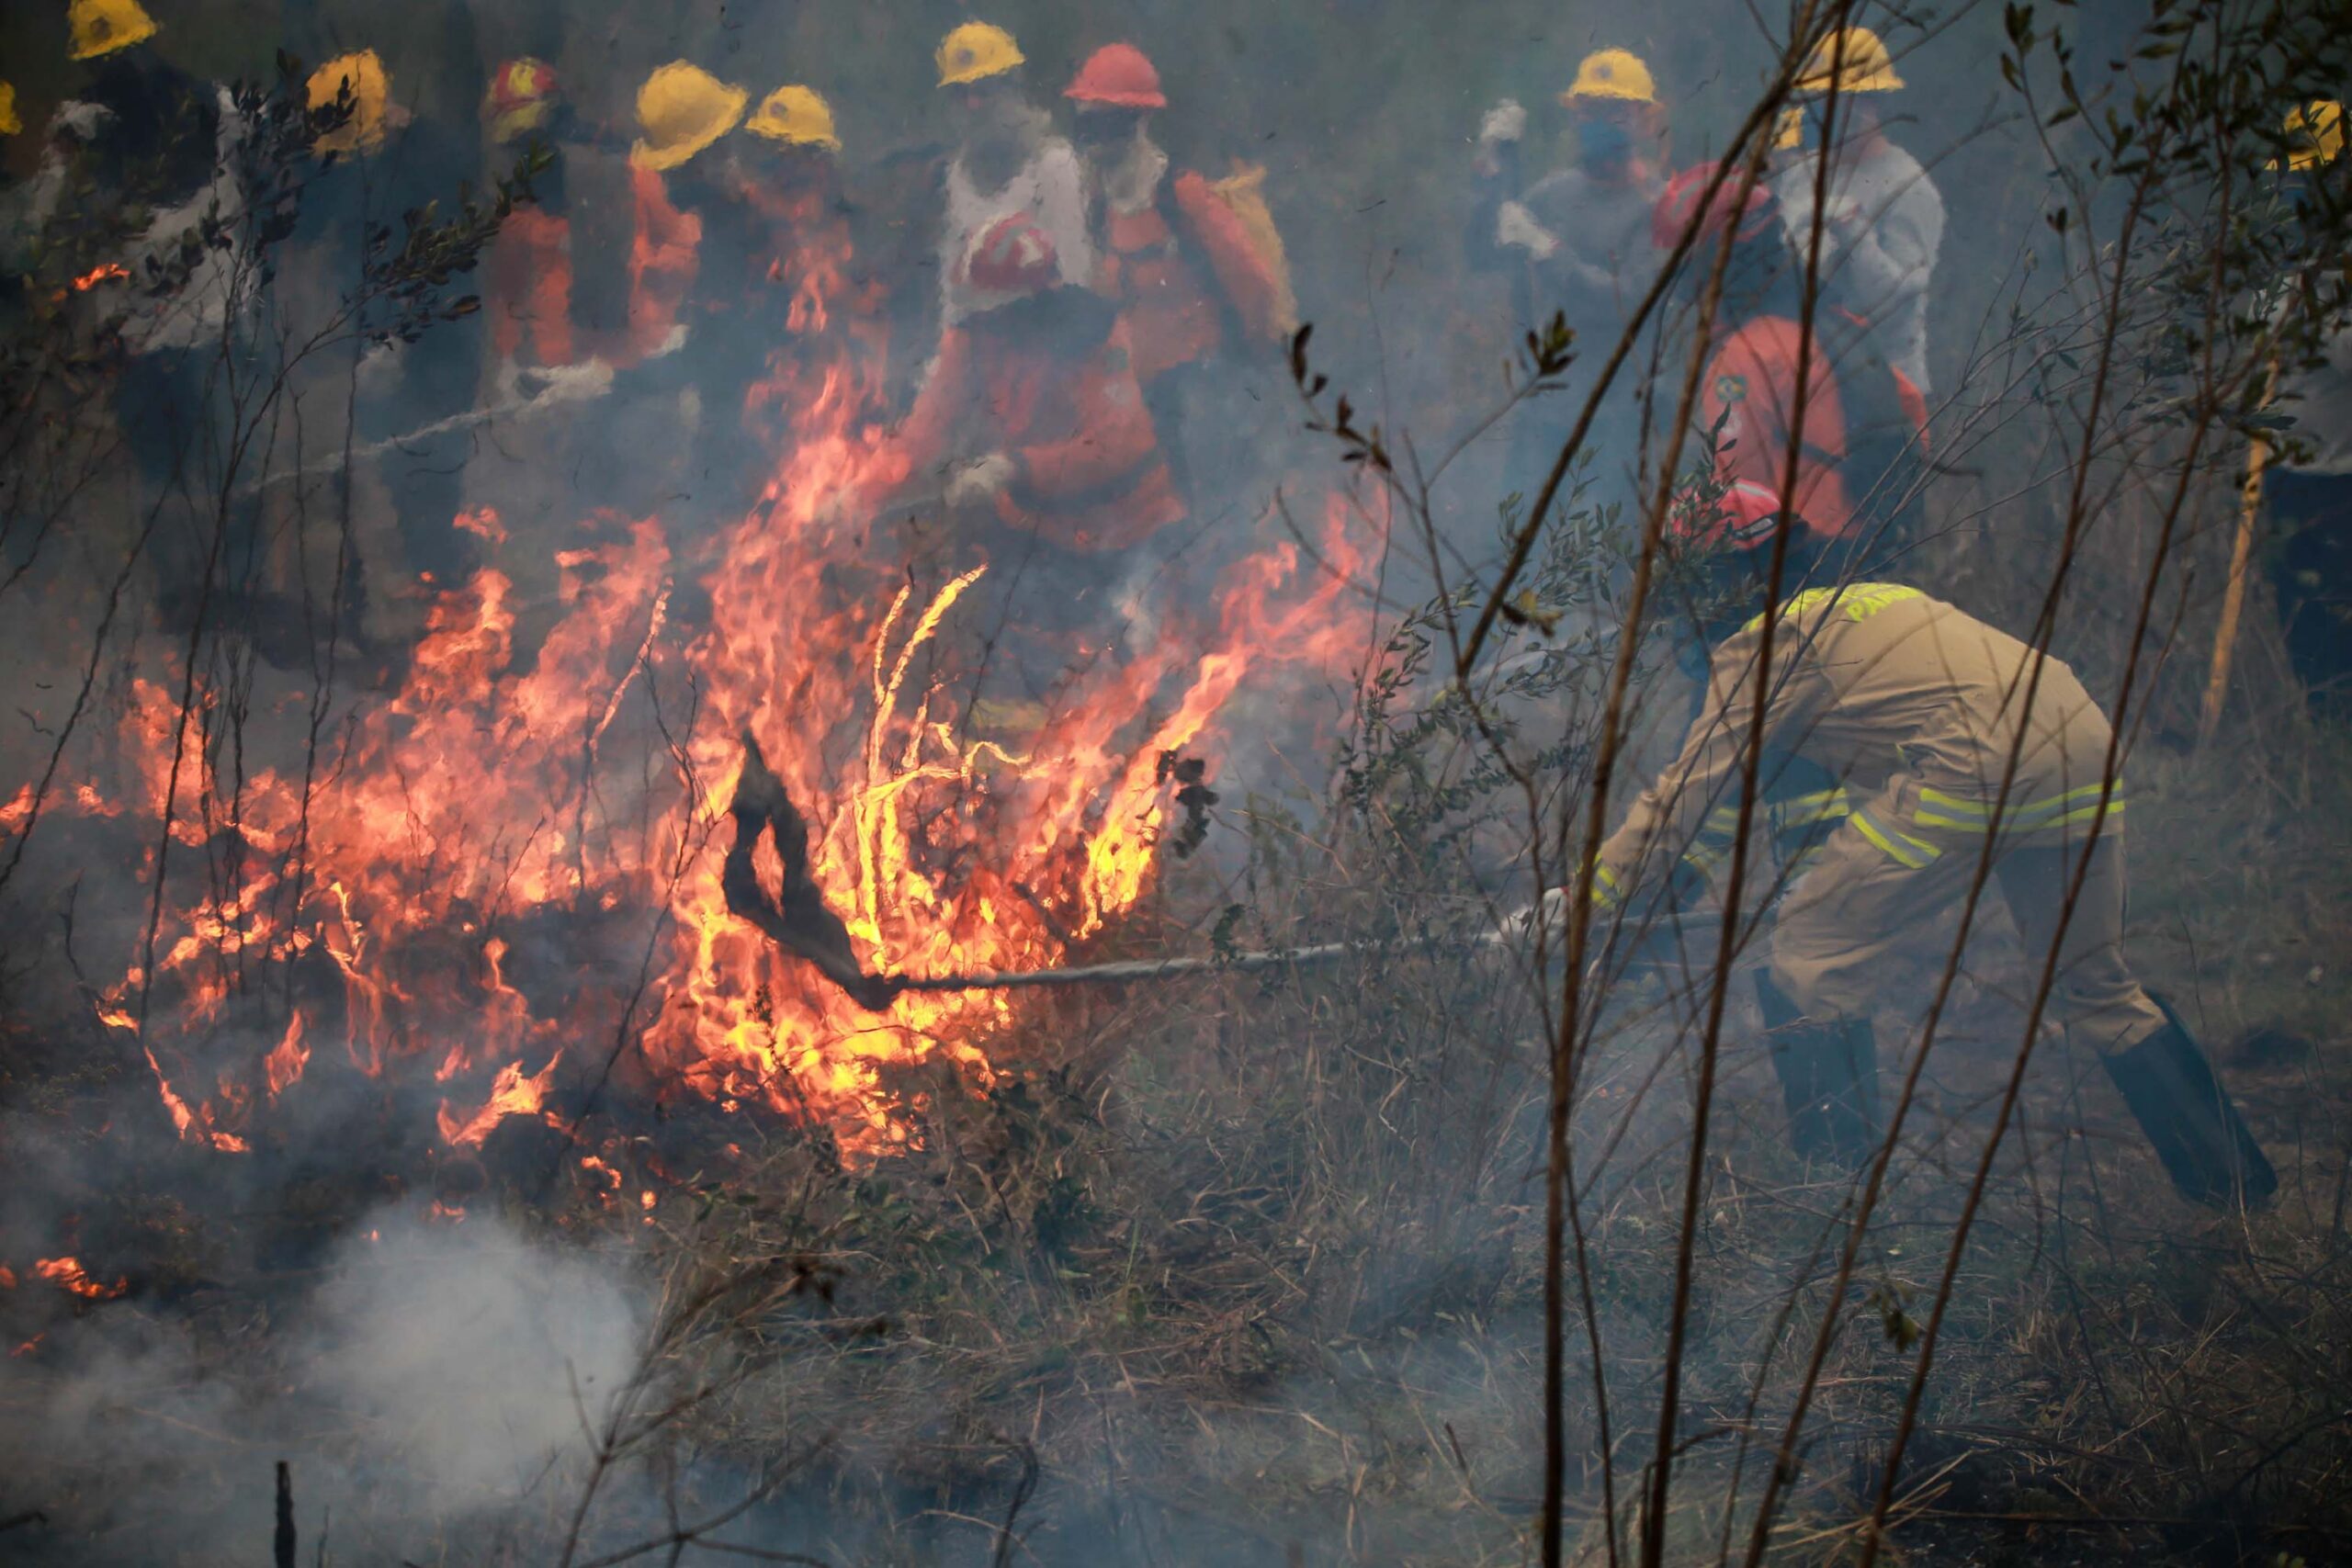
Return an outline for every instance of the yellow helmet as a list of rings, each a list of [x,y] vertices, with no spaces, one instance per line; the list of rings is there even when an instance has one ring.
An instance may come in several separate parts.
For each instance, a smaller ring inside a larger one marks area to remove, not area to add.
[[[749,97],[746,90],[725,84],[699,67],[682,60],[656,69],[638,92],[637,113],[645,133],[632,147],[631,162],[639,167],[659,171],[680,166],[718,140],[738,124]]]
[[[316,69],[307,80],[307,102],[314,112],[336,105],[347,83],[354,107],[350,120],[319,136],[312,146],[321,153],[368,153],[381,146],[388,125],[390,98],[389,76],[375,51],[365,50],[337,57]]]
[[[1573,106],[1577,100],[1604,99],[1656,105],[1656,86],[1650,70],[1640,57],[1623,49],[1604,49],[1588,55],[1579,65],[1573,85],[1560,96],[1560,103]]]
[[[4,81],[0,81],[0,135],[17,135],[22,130],[22,124],[16,107],[16,94],[13,85]]]
[[[2342,153],[2345,144],[2344,105],[2335,100],[2316,100],[2288,112],[2281,128],[2291,144],[2284,166],[2290,171],[2299,171],[2332,164]],[[2281,164],[2274,158],[2268,166],[2278,169]]]
[[[763,100],[743,127],[752,135],[786,145],[820,147],[837,151],[841,146],[831,108],[820,95],[804,85],[789,85],[778,88]]]
[[[1012,35],[1003,28],[975,20],[959,26],[947,34],[935,52],[941,87],[964,85],[1011,72],[1026,62]]]
[[[1774,151],[1787,151],[1798,148],[1803,141],[1804,108],[1792,103],[1782,108],[1777,120],[1772,145]]]
[[[158,26],[136,0],[73,0],[68,13],[72,38],[71,59],[84,61],[103,57],[139,43],[157,33]]]
[[[1894,91],[1906,85],[1895,70],[1890,52],[1877,33],[1865,27],[1851,27],[1831,34],[1817,46],[1795,85],[1796,92],[1809,96],[1827,93],[1834,78],[1840,96]]]

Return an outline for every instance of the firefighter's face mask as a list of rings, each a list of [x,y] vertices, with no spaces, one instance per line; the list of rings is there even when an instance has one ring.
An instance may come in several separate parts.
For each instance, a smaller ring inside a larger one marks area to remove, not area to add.
[[[1023,104],[1010,74],[984,78],[955,88],[955,100],[961,115],[974,127],[983,130],[999,129],[1019,119]]]
[[[1142,111],[1113,106],[1089,106],[1077,113],[1072,123],[1072,138],[1079,145],[1092,150],[1106,150],[1131,142],[1148,116]]]

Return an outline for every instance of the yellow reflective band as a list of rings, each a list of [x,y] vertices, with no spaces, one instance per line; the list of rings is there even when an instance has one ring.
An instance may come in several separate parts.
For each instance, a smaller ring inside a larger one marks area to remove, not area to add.
[[[1850,620],[1858,623],[1868,619],[1893,604],[1927,596],[1920,591],[1905,585],[1868,582],[1805,590],[1788,600],[1781,609],[1781,619],[1792,620],[1833,604]],[[1745,631],[1752,633],[1761,626],[1765,618],[1760,615],[1748,622]]]
[[[1620,892],[1620,881],[1607,866],[1595,863],[1594,903],[1596,908],[1604,908],[1617,901]]]
[[[1936,846],[1883,829],[1864,812],[1854,811],[1849,820],[1873,843],[1899,863],[1910,869],[1921,869],[1940,856],[1941,851]]]
[[[1922,788],[1921,797],[1924,802],[1953,811],[1981,818],[1989,814],[1990,807],[1981,803],[1957,797],[1931,788]]]
[[[2025,809],[2032,813],[2056,808],[2076,800],[2097,796],[2105,792],[2105,784],[2094,784],[2029,804]],[[2120,800],[2123,792],[2118,786],[2111,798]]]
[[[2009,832],[2032,832],[2094,819],[2102,809],[2095,798],[2083,805],[2074,804],[2097,795],[2104,786],[2091,785],[2016,807],[2000,818],[1999,827]],[[1941,809],[1916,811],[1912,819],[1916,826],[1946,829],[1962,832],[1984,833],[1995,826],[1988,808],[1956,801],[1933,790],[1922,790],[1922,799],[1931,801]],[[2110,815],[2122,812],[2126,802],[2120,791],[2109,798],[2104,810]],[[1947,814],[1952,812],[1966,813],[1963,818]]]
[[[2111,817],[2122,815],[2126,802],[2119,797],[2109,802],[2103,809],[2096,805],[2082,808],[2044,825],[2048,827],[2064,827],[2086,823],[2099,818],[2102,815]]]
[[[1768,812],[1775,831],[1785,831],[1792,828],[1816,825],[1843,819],[1851,813],[1850,800],[1843,787],[1792,798],[1770,807]]]

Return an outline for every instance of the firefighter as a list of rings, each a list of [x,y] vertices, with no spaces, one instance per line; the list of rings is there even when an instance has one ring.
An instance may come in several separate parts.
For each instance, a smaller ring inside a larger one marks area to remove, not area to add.
[[[1772,180],[1791,246],[1802,257],[1811,245],[1820,158],[1830,158],[1830,177],[1821,228],[1820,270],[1824,298],[1862,321],[1877,338],[1880,350],[1924,398],[1930,396],[1928,303],[1945,225],[1944,203],[1934,182],[1917,160],[1886,137],[1883,104],[1905,85],[1883,40],[1868,28],[1851,27],[1832,34],[1816,50],[1795,85],[1800,112],[1788,129],[1784,160]]]
[[[316,135],[312,149],[323,164],[305,196],[298,238],[312,257],[317,283],[337,296],[357,288],[370,262],[365,237],[370,226],[398,227],[404,214],[449,198],[453,178],[466,177],[465,149],[479,145],[476,131],[414,116],[394,92],[393,79],[377,51],[366,48],[331,60],[311,72],[305,87],[314,115],[348,114]],[[363,445],[432,431],[475,407],[482,377],[482,332],[479,317],[435,322],[410,342],[385,303],[361,325],[374,335],[360,362],[355,434]],[[463,504],[463,474],[475,443],[470,431],[446,430],[408,439],[369,470],[390,493],[404,570],[391,597],[411,599],[467,575],[479,561],[473,536],[454,525]],[[378,598],[369,608],[389,613],[391,600]]]
[[[622,357],[631,365],[676,354],[690,335],[685,308],[701,271],[704,222],[697,205],[718,190],[687,167],[741,122],[749,95],[688,62],[677,61],[655,70],[641,87],[636,103],[641,132],[629,153],[636,220],[630,256],[627,337]]]
[[[802,373],[819,337],[854,334],[879,358],[878,294],[868,280],[852,276],[854,254],[839,175],[840,140],[831,105],[807,85],[786,85],[771,92],[719,150],[714,177],[727,197],[718,212],[707,218],[704,270],[696,330],[712,340],[697,355],[705,369],[703,434],[694,476],[697,493],[708,492],[723,517],[736,516],[758,497],[788,435],[790,415],[818,396],[819,382]]]
[[[975,21],[963,24],[945,36],[935,53],[940,86],[953,95],[962,129],[961,141],[944,175],[944,215],[939,247],[943,331],[956,327],[970,315],[1004,302],[973,279],[967,267],[980,235],[1013,213],[1023,214],[1050,239],[1061,282],[1084,285],[1091,280],[1094,257],[1086,224],[1083,170],[1071,144],[1052,131],[1050,118],[1023,93],[1021,72],[1026,61],[1011,34],[991,24]]]
[[[2314,711],[2342,713],[2352,692],[2346,678],[2352,676],[2352,323],[2336,321],[2323,334],[2314,361],[2280,376],[2278,392],[2283,412],[2293,420],[2285,443],[2260,475],[2269,530],[2265,566],[2275,593],[2290,662]],[[2285,175],[2290,183],[2312,182],[2337,166],[2344,142],[2342,105],[2320,100],[2289,113]],[[2314,282],[2299,291],[2308,300],[2320,286]]]
[[[594,502],[629,516],[643,516],[696,488],[691,464],[704,416],[701,359],[719,333],[695,332],[697,314],[707,317],[708,290],[699,290],[705,266],[706,218],[732,238],[741,231],[710,151],[741,122],[750,95],[687,61],[674,61],[653,71],[640,86],[635,102],[639,132],[628,153],[628,209],[622,326],[599,351],[615,367],[615,382],[597,450],[586,455],[578,488]]]
[[[1474,221],[1473,252],[1513,274],[1518,310],[1531,328],[1556,310],[1564,315],[1580,355],[1596,367],[1606,359],[1655,273],[1651,216],[1663,187],[1664,112],[1649,66],[1634,52],[1611,47],[1587,55],[1558,101],[1570,114],[1577,148],[1577,162],[1527,186],[1522,180],[1520,152],[1528,123],[1525,109],[1509,98],[1489,110],[1481,127],[1475,166],[1481,186]],[[1557,395],[1519,411],[1512,423],[1507,481],[1532,496],[1575,423],[1577,402]],[[1624,393],[1609,399],[1587,441],[1611,481],[1634,471],[1640,419],[1628,378]],[[1631,493],[1612,485],[1612,500]]]
[[[551,477],[572,474],[577,421],[554,408],[601,395],[611,385],[612,368],[595,355],[600,335],[575,304],[575,268],[585,248],[574,232],[580,191],[596,151],[550,64],[527,55],[503,62],[494,71],[481,110],[486,134],[503,157],[535,144],[548,160],[532,179],[534,199],[513,207],[482,262],[481,280],[493,367],[484,396],[494,416],[465,473],[465,510],[494,509],[508,534],[548,544],[576,514],[579,501]],[[548,552],[525,550],[516,561],[536,562]]]
[[[1595,857],[1595,897],[1643,929],[1659,929],[1695,886],[1683,858],[1738,788],[1750,739],[1760,747],[1766,780],[1784,756],[1808,761],[1844,781],[1856,804],[1782,902],[1757,988],[1799,1154],[1854,1168],[1882,1143],[1871,1012],[1899,991],[1909,963],[1940,958],[1939,918],[1960,906],[1985,853],[2030,955],[2058,955],[2047,1010],[2071,1040],[2095,1049],[2181,1195],[2200,1203],[2260,1202],[2276,1189],[2276,1176],[2180,1017],[2141,987],[2122,953],[2124,794],[2107,772],[2112,737],[2108,719],[2068,667],[1906,584],[1826,581],[1816,535],[1793,517],[1778,608],[1767,587],[1775,515],[1721,513],[1688,534],[1695,626],[1713,649],[1708,697],[1675,760],[1640,796]],[[1772,664],[1759,719],[1757,665],[1769,618],[1773,624]]]
[[[1193,481],[1205,470],[1187,444],[1204,438],[1204,417],[1220,403],[1218,382],[1230,386],[1230,371],[1218,364],[1231,340],[1276,344],[1296,326],[1278,249],[1270,256],[1220,189],[1195,171],[1170,175],[1170,157],[1150,137],[1151,117],[1167,103],[1157,71],[1144,52],[1128,43],[1112,43],[1089,57],[1063,94],[1076,105],[1075,139],[1086,165],[1090,235],[1095,250],[1094,288],[1121,309],[1133,344],[1135,377],[1144,391],[1180,491],[1197,504]]]
[[[1807,334],[1801,308],[1802,270],[1792,256],[1774,191],[1760,184],[1750,189],[1744,209],[1733,219],[1740,171],[1729,169],[1713,202],[1706,196],[1718,166],[1702,164],[1675,176],[1657,207],[1654,237],[1663,250],[1695,222],[1702,230],[1699,270],[1703,274],[1713,244],[1732,246],[1716,321],[1716,345],[1701,381],[1697,427],[1715,442],[1718,477],[1780,493],[1793,434],[1797,442],[1792,503],[1815,527],[1851,548],[1875,547],[1917,500],[1927,420],[1923,394],[1881,353],[1863,321],[1825,301]],[[1804,407],[1796,407],[1800,363],[1806,365]]]
[[[83,143],[89,158],[82,172],[101,195],[155,208],[169,205],[211,182],[220,107],[217,90],[169,64],[151,43],[160,27],[135,0],[74,0],[68,11],[72,60],[88,65],[90,78],[73,102],[61,107],[55,125]]]
[[[160,27],[135,0],[74,0],[68,12],[71,59],[88,67],[85,84],[51,118],[42,165],[22,197],[21,243],[40,251],[79,256],[82,266],[114,261],[140,272],[142,256],[169,258],[218,197],[232,214],[240,194],[223,175],[226,151],[241,132],[228,94],[170,65],[152,44]],[[99,290],[92,303],[121,312],[125,358],[116,388],[115,410],[129,449],[152,488],[162,490],[180,478],[209,432],[202,414],[207,361],[198,351],[218,342],[227,288],[220,274],[234,270],[223,253],[216,253],[166,312],[142,310],[130,283]]]
[[[989,589],[1005,626],[1010,702],[1034,725],[1041,702],[1071,664],[1109,651],[1124,631],[1117,601],[1135,552],[1186,515],[1134,374],[1131,337],[1115,307],[1062,275],[1052,235],[1024,213],[1003,217],[979,236],[964,269],[981,297],[1000,301],[947,332],[928,380],[878,468],[905,494],[935,486],[957,532],[944,546],[950,569],[989,565]]]
[[[507,400],[516,395],[530,371],[556,372],[580,363],[582,346],[571,313],[572,248],[566,186],[568,150],[576,139],[574,118],[552,66],[537,58],[522,57],[503,62],[495,72],[481,110],[490,140],[503,149],[536,142],[547,151],[550,162],[533,180],[534,201],[517,204],[503,220],[483,268],[485,301],[497,370],[493,389]]]

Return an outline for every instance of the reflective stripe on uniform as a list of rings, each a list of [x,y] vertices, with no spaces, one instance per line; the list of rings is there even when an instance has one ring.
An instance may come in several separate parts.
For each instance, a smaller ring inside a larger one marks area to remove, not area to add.
[[[1850,815],[1852,807],[1846,791],[1841,785],[1827,790],[1814,792],[1769,804],[1766,811],[1774,834],[1782,835],[1792,829],[1839,821]]]
[[[1921,869],[1941,856],[1942,851],[1939,846],[1886,827],[1873,819],[1868,812],[1858,809],[1851,812],[1849,820],[1865,837],[1899,863],[1910,869]]]
[[[1845,788],[1839,786],[1766,803],[1761,812],[1764,823],[1772,834],[1780,837],[1793,829],[1842,820],[1852,809]],[[1739,812],[1736,807],[1719,806],[1710,812],[1700,831],[1699,839],[1711,846],[1729,842],[1738,832]]]
[[[1821,847],[1822,830],[1846,819],[1853,809],[1844,786],[1829,788],[1766,803],[1761,816],[1783,865],[1802,863]],[[1723,863],[1738,830],[1738,808],[1721,805],[1710,811],[1691,848],[1682,857],[1684,863],[1709,876]]]
[[[2121,816],[2127,802],[2119,790],[2101,804],[2099,797],[2109,786],[2096,784],[2000,811],[1996,818],[2004,831],[2030,832],[2092,822],[2105,816]],[[1929,788],[1921,790],[1921,806],[1913,813],[1913,825],[1973,833],[1988,832],[1996,820],[1996,807]]]
[[[1792,597],[1781,606],[1781,616],[1784,621],[1796,619],[1832,604],[1851,621],[1862,622],[1893,604],[1927,596],[1921,591],[1905,585],[1870,582],[1804,590]],[[1747,624],[1745,630],[1751,634],[1763,625],[1764,616],[1758,615]]]

